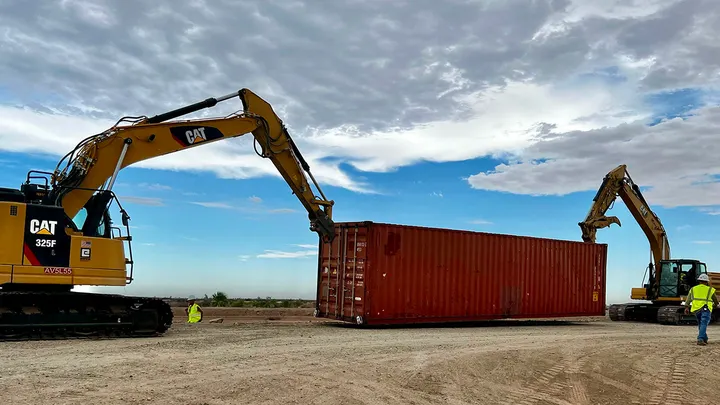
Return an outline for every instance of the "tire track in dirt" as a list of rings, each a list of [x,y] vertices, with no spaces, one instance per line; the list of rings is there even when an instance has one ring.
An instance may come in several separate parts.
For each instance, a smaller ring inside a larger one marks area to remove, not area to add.
[[[634,397],[639,398],[643,396],[643,393],[639,390],[620,381],[611,378],[601,374],[593,373],[588,376],[594,379],[603,384],[611,386],[619,390],[626,392]],[[633,405],[640,404],[639,400],[635,399],[632,403]],[[649,405],[643,402],[642,405]]]
[[[548,388],[544,390],[546,394],[557,397],[564,391],[569,391],[570,398],[569,402],[575,405],[588,405],[590,404],[586,388],[580,377],[581,371],[585,366],[589,358],[599,352],[598,350],[589,351],[582,356],[578,346],[567,346],[564,350],[564,355],[562,364],[564,367],[563,371],[564,377],[564,381],[556,381]]]
[[[568,346],[563,351],[562,360],[542,373],[533,383],[528,386],[529,393],[515,392],[509,394],[509,404],[533,405],[540,401],[544,401],[562,404],[568,403],[574,405],[591,405],[590,399],[586,388],[580,377],[589,358],[598,353],[603,349],[595,349],[583,355],[577,346]],[[566,400],[559,397],[564,392],[568,392],[570,398]]]
[[[661,370],[665,370],[664,377],[660,382],[657,388],[646,402],[645,401],[637,400],[633,401],[633,405],[661,405],[664,399],[665,393],[667,389],[667,385],[670,379],[671,373],[671,368],[673,365],[673,358],[666,355],[659,362],[658,366]]]
[[[682,364],[678,364],[678,359],[677,357],[673,360],[670,385],[669,386],[665,396],[665,403],[668,405],[681,405],[684,397],[684,382],[685,376],[682,368]]]
[[[488,355],[497,348],[497,343],[501,336],[493,337],[486,336],[481,339],[474,341],[475,345],[468,347],[466,341],[455,347],[452,341],[441,341],[444,347],[450,346],[454,349],[450,358],[447,352],[438,352],[435,346],[439,344],[438,340],[430,341],[411,357],[406,354],[390,357],[384,353],[377,358],[377,362],[397,364],[404,361],[408,372],[403,378],[398,379],[398,388],[403,389],[414,389],[420,392],[441,397],[446,401],[455,400],[466,395],[467,386],[462,390],[458,390],[454,384],[440,383],[443,379],[447,380],[448,376],[452,376],[451,380],[456,383],[466,381],[469,377],[475,379],[481,379],[482,375],[475,375],[473,362],[468,360],[480,355]],[[530,397],[536,398],[534,403],[538,401],[548,401],[561,404],[567,404],[567,402],[554,402],[553,397],[563,390],[569,388],[565,385],[553,386],[553,392],[543,392],[543,386],[547,385],[552,378],[562,372],[564,366],[561,365],[546,371],[543,379],[548,381],[538,383],[536,389],[524,389],[520,392],[515,392],[516,388],[508,386],[500,386],[492,390],[510,393],[514,405]],[[548,339],[534,339],[530,341],[517,341],[503,342],[502,347],[503,351],[525,350],[536,351],[548,346]],[[556,336],[551,339],[555,344],[561,341],[570,340],[574,337],[560,337]],[[439,370],[446,370],[443,375],[439,375]]]
[[[685,375],[684,364],[682,360],[686,355],[683,353],[677,353],[674,355],[664,355],[659,365],[665,371],[664,376],[657,386],[651,397],[648,402],[634,401],[634,405],[680,405],[684,402],[692,399],[687,397],[692,395],[684,389],[685,379]]]
[[[171,403],[204,403],[218,405],[237,403],[321,404],[325,403],[364,404],[486,404],[581,405],[590,403],[625,404],[636,398],[651,398],[653,404],[676,403],[682,395],[687,403],[707,404],[712,397],[712,386],[720,382],[715,372],[698,382],[682,376],[685,362],[706,357],[713,364],[720,364],[720,353],[684,345],[686,332],[673,328],[665,329],[608,322],[602,325],[495,328],[352,330],[302,324],[292,328],[261,324],[239,327],[213,326],[180,329],[162,339],[135,341],[124,339],[102,342],[92,341],[14,345],[0,354],[7,380],[0,401],[20,405],[57,402],[160,405]]]
[[[515,390],[509,393],[507,405],[531,405],[536,403],[540,400],[547,400],[556,396],[556,391],[560,391],[566,387],[561,384],[549,384],[553,380],[567,368],[566,359],[559,363],[542,372],[540,376],[523,390]]]
[[[597,351],[593,351],[583,356],[579,356],[580,352],[577,347],[573,347],[567,355],[571,356],[570,365],[567,370],[569,374],[569,383],[571,388],[570,393],[570,402],[577,405],[591,405],[587,390],[584,383],[580,380],[580,375],[589,357],[597,353]]]

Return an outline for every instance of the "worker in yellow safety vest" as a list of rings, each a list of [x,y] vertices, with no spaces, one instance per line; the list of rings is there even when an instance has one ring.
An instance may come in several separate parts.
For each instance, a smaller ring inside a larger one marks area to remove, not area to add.
[[[203,314],[201,307],[196,303],[194,298],[195,297],[191,296],[187,298],[187,303],[188,305],[185,311],[188,316],[187,323],[196,323],[201,322]]]
[[[697,340],[697,345],[707,345],[708,339],[707,332],[707,327],[710,322],[714,307],[720,307],[716,294],[716,289],[709,285],[709,278],[707,274],[702,274],[697,278],[698,284],[692,287],[689,292],[685,302],[685,314],[692,314],[696,316],[698,323],[699,330]]]

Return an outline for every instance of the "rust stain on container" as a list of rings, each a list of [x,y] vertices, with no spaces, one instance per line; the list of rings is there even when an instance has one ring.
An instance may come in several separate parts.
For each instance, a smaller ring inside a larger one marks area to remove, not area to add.
[[[368,222],[336,223],[336,237],[332,243],[321,243],[319,253],[316,316],[363,324],[427,323],[513,318],[537,318],[605,315],[605,290],[607,245],[519,236]]]

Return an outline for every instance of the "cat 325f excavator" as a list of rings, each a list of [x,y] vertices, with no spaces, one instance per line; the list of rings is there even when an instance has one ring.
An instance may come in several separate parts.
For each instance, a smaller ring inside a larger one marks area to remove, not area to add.
[[[621,227],[619,218],[604,215],[619,195],[645,234],[649,242],[652,258],[647,269],[648,283],[641,288],[632,288],[631,299],[636,300],[650,301],[650,303],[635,303],[617,304],[609,306],[609,316],[612,321],[633,320],[666,324],[696,323],[694,316],[685,316],[682,304],[690,288],[697,284],[696,277],[706,272],[711,280],[713,287],[720,289],[718,273],[708,273],[706,264],[696,259],[670,259],[670,247],[666,232],[659,218],[649,207],[639,188],[632,180],[625,165],[620,165],[605,176],[601,186],[593,199],[593,203],[584,221],[579,223],[582,233],[583,242],[595,243],[597,229],[608,227],[614,223]],[[713,313],[713,320],[717,320],[720,310],[716,309]]]
[[[142,336],[162,334],[171,326],[173,316],[169,305],[160,299],[120,295],[74,292],[72,288],[79,285],[108,286],[124,286],[133,281],[133,260],[128,215],[111,189],[121,169],[137,162],[249,133],[254,135],[257,154],[271,160],[309,214],[310,228],[327,242],[335,236],[332,215],[333,201],[326,199],[305,161],[286,129],[269,104],[248,89],[243,89],[222,97],[209,99],[153,117],[124,117],[108,130],[84,139],[59,162],[54,172],[30,171],[20,189],[0,188],[0,339],[27,339],[92,335],[101,336]],[[238,96],[244,106],[243,111],[221,118],[168,121],[206,108]],[[109,212],[112,201],[117,201],[125,233],[113,224]],[[322,197],[315,195],[304,173],[307,173]]]

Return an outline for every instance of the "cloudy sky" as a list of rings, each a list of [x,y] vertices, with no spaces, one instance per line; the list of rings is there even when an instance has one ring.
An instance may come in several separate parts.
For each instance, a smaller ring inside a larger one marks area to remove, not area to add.
[[[714,269],[720,265],[713,243],[719,243],[720,204],[717,79],[720,69],[716,40],[720,24],[720,2],[707,0],[503,1],[355,0],[161,1],[22,1],[0,0],[0,145],[3,183],[18,186],[29,168],[48,169],[80,139],[103,130],[125,115],[151,115],[247,87],[269,101],[290,130],[328,196],[336,201],[336,220],[373,220],[581,240],[577,222],[583,219],[605,172],[625,163],[669,231],[674,256],[697,257]],[[149,160],[121,173],[119,186],[136,225],[137,280],[125,292],[166,294],[209,293],[222,288],[235,295],[314,295],[314,236],[307,228],[306,214],[268,160],[256,156],[248,136]],[[631,287],[640,285],[649,254],[647,241],[620,202],[611,213],[622,219],[624,227],[601,230],[597,241],[610,244],[609,300],[626,300]],[[240,102],[229,102],[202,113],[219,116],[241,108]],[[182,280],[202,271],[202,281],[191,293]],[[172,253],[176,247],[193,247],[182,256]]]

